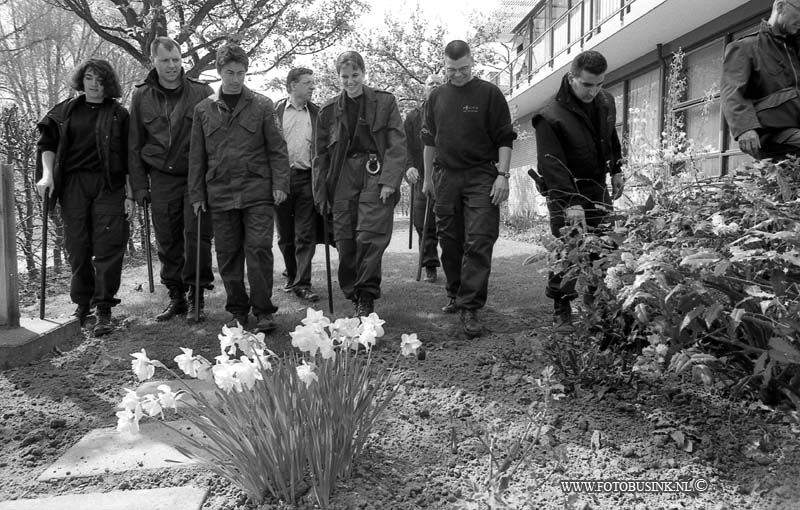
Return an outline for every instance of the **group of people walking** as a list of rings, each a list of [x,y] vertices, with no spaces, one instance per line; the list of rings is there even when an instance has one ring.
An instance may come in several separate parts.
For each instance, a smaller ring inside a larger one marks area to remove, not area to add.
[[[169,304],[155,319],[162,322],[186,314],[187,321],[204,318],[204,292],[214,286],[211,259],[212,236],[232,323],[239,323],[263,332],[274,330],[272,230],[276,228],[285,266],[283,288],[312,303],[320,299],[312,287],[311,266],[319,236],[319,225],[327,225],[339,254],[338,283],[357,316],[369,316],[381,294],[382,258],[392,236],[394,210],[404,177],[415,189],[414,209],[427,281],[436,281],[440,265],[446,280],[443,313],[460,313],[463,332],[469,337],[480,336],[484,328],[477,313],[487,301],[493,249],[499,234],[501,204],[508,198],[512,146],[516,136],[506,99],[496,86],[473,75],[474,61],[467,42],[455,40],[444,48],[444,74],[426,77],[424,103],[403,120],[393,94],[365,85],[366,62],[355,50],[342,53],[334,63],[342,92],[319,107],[310,101],[315,87],[311,69],[293,68],[286,78],[288,97],[276,103],[245,86],[249,57],[239,45],[225,44],[217,50],[215,63],[221,82],[217,91],[185,74],[178,43],[160,36],[151,45],[153,70],[136,86],[129,112],[117,101],[122,91],[110,63],[90,58],[75,70],[71,87],[82,93],[53,107],[40,122],[38,191],[59,203],[64,225],[64,241],[72,273],[70,295],[82,324],[92,317],[95,337],[113,331],[111,313],[120,284],[123,257],[135,206],[151,207],[163,283],[169,294]],[[562,236],[566,225],[579,224],[588,229],[602,229],[624,185],[614,97],[602,89],[608,65],[602,54],[589,50],[576,55],[555,96],[532,117],[537,147],[537,187],[547,198],[552,234]],[[798,148],[798,76],[786,70],[800,69],[796,37],[800,30],[800,7],[791,0],[774,0],[772,15],[757,32],[731,44],[725,58],[721,89],[723,111],[741,150],[752,155],[783,155]],[[575,281],[551,272],[547,287],[556,328],[571,326]],[[591,304],[593,288],[587,288],[584,299]],[[424,230],[424,217],[435,217]]]
[[[444,312],[461,312],[465,332],[472,337],[482,333],[476,312],[485,304],[493,247],[499,231],[499,204],[508,197],[508,170],[514,133],[507,103],[498,88],[473,76],[470,48],[463,40],[447,44],[444,57],[446,77],[430,76],[426,81],[427,107],[419,107],[403,121],[394,95],[365,85],[366,64],[354,50],[341,53],[335,64],[342,92],[319,107],[310,101],[315,87],[311,69],[293,68],[286,78],[288,97],[276,103],[244,85],[250,61],[241,46],[226,43],[216,51],[215,65],[221,81],[217,91],[184,73],[179,45],[168,37],[157,37],[151,44],[152,71],[135,87],[129,112],[118,101],[122,94],[114,71],[107,61],[91,58],[75,70],[72,87],[81,94],[56,105],[40,122],[40,193],[59,202],[65,225],[65,244],[72,270],[71,297],[82,325],[92,318],[95,337],[113,332],[111,309],[116,305],[129,226],[137,205],[152,212],[162,283],[168,290],[169,304],[154,319],[161,322],[185,315],[187,321],[204,320],[204,291],[213,288],[212,237],[231,322],[265,333],[274,330],[272,230],[276,228],[285,266],[283,289],[310,303],[320,299],[311,283],[311,266],[319,236],[319,226],[326,221],[339,254],[338,283],[345,297],[353,302],[355,316],[369,316],[381,294],[382,258],[392,236],[394,210],[403,178],[419,189],[414,205],[437,217],[425,232],[418,226],[427,281],[436,281],[437,237],[441,245],[448,300]]]

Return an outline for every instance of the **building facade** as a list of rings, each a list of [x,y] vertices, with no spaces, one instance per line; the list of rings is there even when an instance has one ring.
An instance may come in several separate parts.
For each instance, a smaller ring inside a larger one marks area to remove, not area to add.
[[[741,36],[755,31],[761,20],[769,17],[772,2],[767,0],[529,0],[530,10],[511,30],[515,56],[504,70],[490,77],[506,95],[521,134],[514,147],[512,162],[512,194],[509,205],[511,214],[546,214],[546,209],[525,171],[536,166],[536,148],[530,121],[532,116],[556,91],[574,56],[584,50],[592,49],[603,53],[610,64],[604,87],[616,98],[618,128],[629,164],[642,163],[660,148],[667,107],[681,120],[698,168],[708,175],[720,175],[746,160],[732,139],[720,108],[720,83],[723,57],[727,44]],[[676,52],[683,52],[681,79],[685,79],[685,91],[668,103],[667,79]]]

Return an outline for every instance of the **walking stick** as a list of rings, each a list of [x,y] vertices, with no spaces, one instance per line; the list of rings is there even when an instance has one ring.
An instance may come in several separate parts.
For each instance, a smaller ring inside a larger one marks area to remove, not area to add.
[[[416,281],[420,281],[422,269],[423,257],[423,247],[424,243],[422,241],[427,234],[428,227],[429,221],[430,205],[431,197],[428,193],[426,200],[424,219],[423,225],[422,234],[419,245],[419,254],[417,270],[416,277]]]
[[[196,259],[195,292],[195,301],[194,305],[195,313],[195,322],[200,323],[200,297],[201,293],[200,284],[201,256],[201,236],[202,214],[202,210],[197,210],[197,232]]]
[[[323,206],[323,231],[324,241],[325,261],[326,267],[327,287],[329,311],[332,316],[334,312],[333,304],[331,272],[330,253],[329,238],[328,223],[327,204]]]
[[[46,189],[43,204],[43,220],[42,243],[41,270],[40,293],[40,319],[43,320],[45,316],[46,276],[47,260],[48,226],[49,204],[49,198],[50,188]]]
[[[149,208],[148,203],[144,200],[143,212],[144,210],[145,224],[145,236],[146,234],[145,242],[146,256],[148,276],[149,290],[150,293],[154,293],[153,267],[152,264],[151,241],[150,223]]]
[[[411,183],[410,188],[410,195],[409,218],[409,228],[408,249],[412,249],[413,236],[414,226],[414,203],[415,185]]]

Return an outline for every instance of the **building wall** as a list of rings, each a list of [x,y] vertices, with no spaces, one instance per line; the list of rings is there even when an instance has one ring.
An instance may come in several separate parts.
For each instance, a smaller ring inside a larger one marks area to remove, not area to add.
[[[615,96],[618,111],[617,126],[631,164],[641,166],[661,148],[661,133],[663,129],[666,80],[673,53],[680,50],[684,52],[684,72],[687,82],[687,91],[673,111],[683,120],[688,138],[692,139],[698,167],[708,175],[722,174],[749,159],[740,153],[730,137],[720,108],[719,89],[723,56],[728,42],[756,29],[760,19],[768,17],[772,2],[762,0],[754,0],[723,13],[715,20],[669,41],[648,40],[646,45],[655,49],[635,59],[616,66],[606,75],[606,89]],[[536,166],[536,148],[530,123],[532,112],[519,112],[521,116],[517,125],[522,136],[515,143],[512,158],[512,186],[509,208],[510,213],[523,215],[546,214],[546,207],[537,192],[531,199],[532,182],[527,175],[527,169]],[[543,91],[536,96],[551,95],[557,91]],[[520,186],[519,192],[515,192],[513,186]]]

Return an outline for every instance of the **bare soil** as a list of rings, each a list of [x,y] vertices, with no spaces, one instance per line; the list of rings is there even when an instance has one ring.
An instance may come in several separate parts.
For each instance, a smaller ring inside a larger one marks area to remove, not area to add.
[[[496,246],[487,306],[481,313],[487,334],[472,341],[462,337],[458,317],[438,311],[445,302],[443,274],[435,284],[414,281],[417,252],[408,249],[407,220],[398,220],[392,245],[384,260],[383,296],[375,309],[386,322],[386,345],[377,350],[378,358],[389,362],[401,333],[416,332],[426,347],[427,359],[402,364],[400,389],[375,431],[351,478],[340,483],[333,498],[335,509],[430,509],[489,508],[470,501],[486,486],[491,459],[505,460],[527,423],[526,409],[539,409],[543,394],[536,382],[555,351],[580,344],[581,340],[552,336],[550,301],[544,297],[544,268],[521,264],[538,247],[505,237]],[[646,380],[629,371],[631,353],[605,352],[594,357],[581,379],[560,377],[567,388],[566,397],[554,403],[537,441],[522,444],[529,449],[505,492],[518,508],[633,509],[800,509],[800,433],[790,408],[766,408],[750,395],[732,397],[722,388],[706,388],[689,379]],[[208,321],[192,328],[179,319],[163,325],[152,320],[167,301],[163,287],[149,295],[144,266],[127,267],[120,295],[123,303],[114,310],[117,332],[97,340],[86,334],[46,359],[0,373],[0,501],[72,493],[192,485],[210,488],[204,509],[249,509],[246,498],[236,487],[199,468],[140,471],[42,483],[34,480],[46,467],[92,428],[113,426],[115,407],[125,387],[135,387],[128,354],[145,348],[152,359],[171,360],[182,345],[211,358],[218,352],[217,332],[226,318],[221,284],[207,300]],[[687,481],[696,489],[686,492],[641,492],[569,493],[561,489],[560,480]],[[290,349],[288,332],[304,317],[305,303],[276,289],[278,331],[271,337],[275,351]],[[50,316],[72,313],[64,277],[55,278],[47,309]],[[327,308],[321,245],[315,260],[314,285],[323,298],[315,307]],[[24,290],[25,315],[37,315],[33,283]],[[336,287],[334,275],[335,316],[343,316],[352,311]],[[480,442],[473,431],[487,425],[494,440],[491,450]],[[284,268],[276,249],[275,275]],[[300,509],[315,508],[309,495]],[[282,508],[277,502],[265,508]]]

